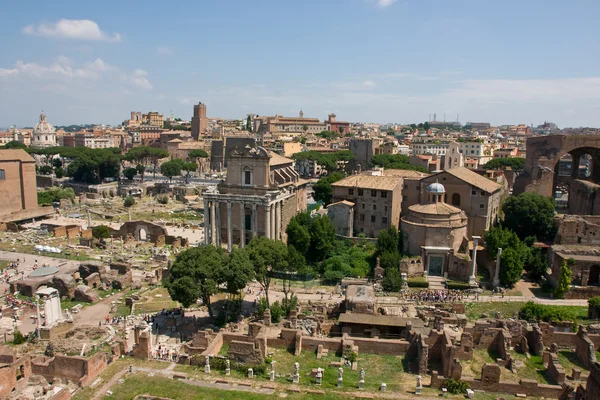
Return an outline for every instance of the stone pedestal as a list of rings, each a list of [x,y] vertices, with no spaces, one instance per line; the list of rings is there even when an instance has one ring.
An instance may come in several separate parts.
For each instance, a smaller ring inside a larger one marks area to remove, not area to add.
[[[293,382],[294,384],[298,384],[299,382],[299,376],[298,374],[294,374],[293,377]]]
[[[248,372],[248,378],[252,379],[253,377],[254,379],[253,371],[252,367],[251,369],[250,367],[247,372]]]
[[[270,372],[270,381],[274,381],[275,379],[275,373],[272,369]]]
[[[226,376],[230,376],[230,368],[226,368],[225,373]]]
[[[415,392],[416,395],[418,395],[422,394],[422,387],[417,386]]]
[[[364,382],[364,380],[360,380],[359,383],[359,389],[364,389],[365,380]]]
[[[338,378],[337,383],[337,387],[342,387],[343,385],[343,380],[342,378]]]
[[[320,372],[318,372],[316,376],[316,383],[317,385],[321,385],[322,383],[322,373]]]
[[[380,387],[380,391],[383,392],[387,391],[386,390],[386,386],[387,387],[386,383],[381,383]]]

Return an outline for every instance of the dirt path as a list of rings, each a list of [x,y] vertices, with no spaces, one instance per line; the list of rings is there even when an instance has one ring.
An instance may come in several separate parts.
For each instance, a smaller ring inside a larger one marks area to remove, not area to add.
[[[76,326],[83,325],[92,325],[97,326],[99,321],[103,321],[104,319],[109,313],[111,309],[111,302],[119,300],[123,293],[118,293],[104,299],[97,303],[93,305],[83,308],[79,313],[74,315],[74,322]]]
[[[98,400],[106,396],[106,392],[120,379],[127,373],[128,369],[128,367],[126,367],[113,376],[109,381],[100,388],[92,398],[92,400]]]

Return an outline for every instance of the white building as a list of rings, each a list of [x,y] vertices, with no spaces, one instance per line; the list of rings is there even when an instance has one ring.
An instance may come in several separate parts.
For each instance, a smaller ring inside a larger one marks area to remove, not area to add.
[[[50,147],[58,145],[56,135],[55,128],[51,124],[46,121],[46,116],[42,111],[38,124],[34,128],[32,133],[31,144],[32,147]]]
[[[451,139],[439,138],[424,136],[420,136],[413,138],[412,144],[412,155],[431,155],[444,156],[448,149],[449,143],[453,141]]]

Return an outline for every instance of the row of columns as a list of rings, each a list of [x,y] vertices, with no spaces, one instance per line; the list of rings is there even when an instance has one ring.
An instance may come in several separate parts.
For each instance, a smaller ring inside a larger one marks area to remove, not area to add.
[[[204,227],[205,243],[220,246],[221,242],[220,228],[221,226],[219,209],[218,205],[222,201],[213,201],[209,200],[205,203],[204,214]],[[262,205],[265,211],[265,236],[271,239],[281,240],[282,236],[282,218],[283,200],[279,200],[266,205]],[[227,209],[227,247],[230,252],[233,245],[233,230],[232,211],[235,201],[225,201]],[[238,202],[240,210],[240,246],[242,249],[245,245],[246,231],[245,226],[246,210],[244,202]],[[258,236],[258,205],[255,203],[251,203],[252,210],[251,217],[251,224],[252,238]]]

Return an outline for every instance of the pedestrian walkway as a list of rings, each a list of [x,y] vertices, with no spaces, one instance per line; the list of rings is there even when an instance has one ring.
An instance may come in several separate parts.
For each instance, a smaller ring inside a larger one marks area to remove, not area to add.
[[[427,289],[434,290],[445,290],[445,280],[443,277],[439,276],[429,276],[427,277],[429,284],[429,288]]]

